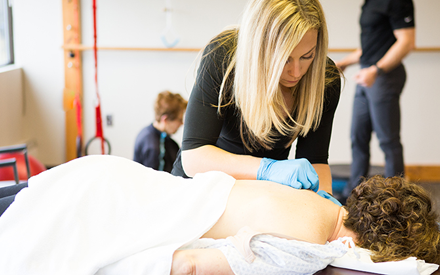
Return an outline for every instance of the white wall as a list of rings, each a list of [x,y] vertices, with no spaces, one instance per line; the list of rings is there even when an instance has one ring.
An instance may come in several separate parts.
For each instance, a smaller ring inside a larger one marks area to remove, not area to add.
[[[25,103],[24,107],[23,136],[16,142],[10,142],[14,144],[24,142],[28,144],[30,153],[47,166],[64,162],[64,114],[62,102],[62,94],[64,86],[64,81],[62,41],[62,16],[61,1],[47,0],[38,1],[24,0],[13,1],[14,36],[16,64],[22,68],[23,76],[23,84]],[[11,110],[16,105],[10,105]]]
[[[112,154],[132,158],[135,138],[139,131],[153,120],[153,102],[158,92],[165,90],[181,93],[183,97],[188,98],[193,83],[197,52],[99,51],[98,56],[98,81],[102,102],[102,112],[104,117],[109,114],[114,115],[114,126],[104,128],[106,138],[112,143]],[[161,40],[161,36],[166,26],[164,7],[166,1],[150,1],[128,0],[123,4],[119,1],[105,1],[99,3],[97,16],[98,34],[98,46],[131,47],[164,47]],[[245,1],[230,0],[226,1],[212,1],[189,0],[185,1],[171,1],[173,10],[172,17],[174,31],[180,36],[180,41],[177,47],[192,48],[200,48],[227,25],[237,24]],[[83,60],[84,78],[84,112],[87,119],[85,123],[86,137],[88,138],[95,133],[94,117],[94,60],[92,51],[84,52]],[[82,0],[83,45],[93,45],[92,11],[90,0]],[[91,153],[100,153],[99,143],[93,143],[91,149]],[[175,136],[176,141],[181,142],[182,128]]]
[[[440,52],[411,52],[404,61],[407,73],[407,81],[401,98],[402,124],[401,133],[404,150],[404,156],[406,164],[423,164],[428,165],[433,164],[440,165],[440,145],[438,137],[440,136],[440,109],[438,105],[440,101]],[[359,40],[360,30],[358,22],[363,0],[323,0],[322,3],[326,13],[329,28],[330,48],[355,48],[360,46]],[[346,82],[335,117],[330,154],[330,163],[351,163],[351,152],[349,139],[353,97],[355,88],[354,75],[359,70],[359,66],[352,66],[345,71]],[[440,47],[440,18],[436,13],[440,8],[440,0],[413,0],[415,7],[416,29],[416,46],[420,48]],[[377,139],[374,135],[371,144],[371,163],[378,165],[384,165],[384,156],[378,145]],[[335,61],[341,58],[347,53],[331,53],[330,55]]]
[[[22,135],[19,142],[26,141],[31,144],[31,153],[47,165],[55,165],[65,161],[64,129],[64,115],[62,101],[62,93],[64,86],[64,75],[62,15],[61,1],[47,0],[14,0],[14,19],[16,54],[17,62],[23,69],[23,84],[25,100],[25,111]],[[157,93],[166,89],[182,93],[186,98],[191,90],[196,52],[186,52],[105,51],[99,51],[98,75],[103,117],[109,114],[114,116],[113,127],[104,126],[104,133],[112,146],[112,154],[131,158],[136,135],[140,129],[152,121],[153,117],[152,103]],[[408,73],[408,79],[402,99],[402,138],[405,149],[406,164],[440,164],[439,122],[440,112],[437,106],[440,101],[440,52],[412,53],[405,61]],[[98,46],[118,47],[162,47],[160,36],[165,27],[165,0],[107,0],[98,2]],[[238,22],[245,0],[224,0],[220,1],[190,0],[181,1],[173,0],[173,21],[175,29],[181,38],[177,47],[193,47],[200,48],[213,36],[227,26]],[[322,0],[329,26],[331,48],[356,48],[359,44],[358,18],[362,0]],[[330,152],[330,163],[351,163],[349,135],[351,109],[354,87],[353,76],[358,68],[354,67],[346,71],[347,82],[336,114]],[[440,10],[440,0],[414,0],[416,7],[417,47],[440,47],[440,19],[434,12]],[[84,135],[87,140],[95,135],[94,116],[94,63],[92,51],[85,51],[83,55],[84,83]],[[82,20],[83,44],[91,46],[93,39],[92,6],[91,0],[82,0]],[[383,157],[376,140],[372,142],[372,160],[374,164],[383,164]],[[0,133],[0,145],[14,144],[14,140],[5,141],[3,129]],[[331,53],[333,59],[342,58],[345,53]],[[181,139],[181,131],[176,136],[177,141]],[[0,91],[4,87],[0,79]]]
[[[0,68],[0,141],[0,145],[7,145],[23,143],[22,139],[23,135],[24,111],[25,111],[24,104],[24,100],[22,82],[22,70],[13,65]]]

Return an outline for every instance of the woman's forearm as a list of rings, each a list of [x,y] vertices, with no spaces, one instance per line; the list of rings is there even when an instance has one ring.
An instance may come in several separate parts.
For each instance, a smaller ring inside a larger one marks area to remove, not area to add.
[[[332,194],[332,179],[330,167],[328,164],[312,164],[312,165],[317,173],[319,178],[319,190],[323,190],[330,194]]]
[[[237,179],[256,179],[257,173],[261,160],[261,158],[259,158],[247,155],[239,155],[230,153],[213,145],[205,145],[195,149],[187,150],[182,151],[182,165],[185,172],[188,176],[192,177],[197,173],[201,173],[209,171],[222,171],[232,176]]]

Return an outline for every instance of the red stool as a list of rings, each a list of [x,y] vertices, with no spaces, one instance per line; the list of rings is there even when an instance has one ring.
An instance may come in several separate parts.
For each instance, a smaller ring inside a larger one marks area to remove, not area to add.
[[[46,168],[43,164],[33,157],[27,153],[27,148],[26,144],[22,144],[24,145],[20,145],[5,147],[0,147],[0,181],[13,180],[15,179],[16,183],[19,183],[19,181],[27,181],[29,177],[39,174],[41,172],[46,170]]]

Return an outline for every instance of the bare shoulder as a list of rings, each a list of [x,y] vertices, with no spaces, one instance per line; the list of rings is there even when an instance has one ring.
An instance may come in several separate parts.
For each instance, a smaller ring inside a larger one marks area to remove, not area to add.
[[[257,231],[264,233],[275,233],[315,243],[325,243],[329,238],[335,228],[339,211],[339,207],[328,200],[324,199],[312,191],[308,190],[300,190],[285,186],[276,183],[263,181],[244,181],[238,180],[234,186],[230,194],[226,210],[216,226],[222,232],[220,238],[227,236],[235,235],[238,230],[244,226],[248,226]]]

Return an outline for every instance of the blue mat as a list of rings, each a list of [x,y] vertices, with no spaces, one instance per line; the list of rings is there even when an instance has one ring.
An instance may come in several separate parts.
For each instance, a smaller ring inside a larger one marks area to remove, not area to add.
[[[332,182],[332,187],[333,193],[342,193],[344,188],[347,183],[347,180],[337,179],[333,179]]]

